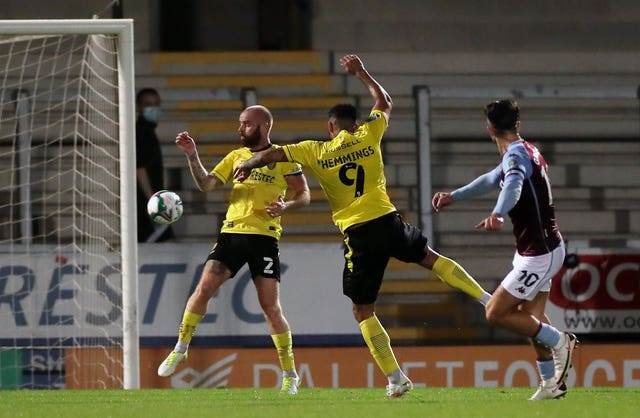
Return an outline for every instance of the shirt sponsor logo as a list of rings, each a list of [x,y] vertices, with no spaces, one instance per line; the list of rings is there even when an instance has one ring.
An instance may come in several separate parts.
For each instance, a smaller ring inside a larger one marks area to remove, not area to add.
[[[258,171],[253,170],[250,175],[249,178],[251,180],[267,183],[274,183],[275,177]]]

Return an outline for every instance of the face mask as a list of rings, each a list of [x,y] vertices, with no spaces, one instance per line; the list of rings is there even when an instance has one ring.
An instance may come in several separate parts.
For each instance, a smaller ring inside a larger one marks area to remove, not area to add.
[[[143,112],[142,114],[145,120],[146,120],[153,123],[158,123],[159,120],[162,114],[160,107],[154,106],[150,106],[143,108]]]

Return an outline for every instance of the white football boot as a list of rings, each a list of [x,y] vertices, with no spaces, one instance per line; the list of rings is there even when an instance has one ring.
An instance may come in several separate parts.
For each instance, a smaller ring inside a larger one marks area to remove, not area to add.
[[[157,374],[162,377],[167,377],[174,373],[177,366],[188,358],[188,352],[182,353],[176,351],[172,351],[169,355],[161,364],[158,368]]]
[[[565,396],[567,392],[567,387],[564,382],[559,385],[555,383],[553,379],[547,381],[543,381],[539,386],[537,390],[528,400],[540,400],[557,399],[561,398]]]
[[[413,385],[411,381],[407,378],[403,378],[399,384],[394,384],[390,383],[386,386],[387,394],[387,398],[395,398],[403,396],[406,393],[413,389]]]
[[[557,346],[552,349],[555,373],[555,382],[559,385],[565,381],[568,375],[569,370],[572,366],[571,360],[573,352],[578,343],[577,337],[573,333],[563,332]]]

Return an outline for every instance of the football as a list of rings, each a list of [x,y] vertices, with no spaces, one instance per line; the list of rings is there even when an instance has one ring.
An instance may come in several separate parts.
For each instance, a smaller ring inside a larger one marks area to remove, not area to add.
[[[147,211],[151,220],[157,223],[165,225],[170,224],[178,220],[182,215],[183,211],[183,207],[181,199],[176,193],[168,190],[162,190],[155,193],[149,200],[147,204]]]

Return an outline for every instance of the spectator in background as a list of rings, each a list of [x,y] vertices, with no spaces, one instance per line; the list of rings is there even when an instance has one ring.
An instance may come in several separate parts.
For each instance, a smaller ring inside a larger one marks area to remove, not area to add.
[[[138,242],[159,242],[174,238],[174,233],[169,225],[160,225],[153,222],[149,219],[146,209],[148,199],[156,192],[164,188],[163,158],[159,141],[155,131],[161,115],[160,105],[161,101],[159,93],[154,88],[143,88],[137,93],[136,102],[138,116],[136,124],[136,162],[137,198]]]

